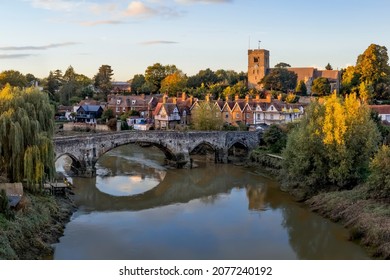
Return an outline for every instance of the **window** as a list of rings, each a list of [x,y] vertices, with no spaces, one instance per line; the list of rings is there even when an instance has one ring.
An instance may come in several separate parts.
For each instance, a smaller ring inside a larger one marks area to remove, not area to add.
[[[225,118],[228,119],[229,118],[229,114],[227,113],[226,112]]]
[[[117,105],[121,104],[121,99],[117,99]]]
[[[248,112],[246,115],[247,120],[249,117],[250,119],[250,114]]]
[[[135,105],[136,104],[136,100],[132,100],[132,105]]]
[[[240,117],[240,113],[236,113],[236,119],[239,119]]]
[[[120,113],[118,112],[120,112],[120,107],[116,107],[116,112]]]
[[[254,63],[255,63],[259,62],[259,58],[258,57],[254,57]]]
[[[257,115],[257,120],[260,120],[261,119],[260,114],[259,112]]]

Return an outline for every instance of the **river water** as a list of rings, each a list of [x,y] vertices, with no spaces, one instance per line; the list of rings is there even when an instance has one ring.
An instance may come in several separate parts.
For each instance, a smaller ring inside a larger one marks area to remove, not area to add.
[[[193,169],[167,169],[164,165],[164,155],[156,147],[142,148],[135,145],[126,145],[112,150],[98,160],[96,178],[70,178],[74,185],[75,198],[78,210],[67,225],[63,236],[55,247],[54,259],[74,259],[79,260],[116,259],[367,259],[368,255],[359,245],[348,241],[348,232],[339,225],[333,223],[306,209],[304,205],[294,202],[288,194],[281,192],[276,181],[262,174],[255,168],[251,169],[227,164],[213,164],[200,157],[193,162],[199,166]],[[65,171],[67,159],[62,157],[57,163],[57,171]]]

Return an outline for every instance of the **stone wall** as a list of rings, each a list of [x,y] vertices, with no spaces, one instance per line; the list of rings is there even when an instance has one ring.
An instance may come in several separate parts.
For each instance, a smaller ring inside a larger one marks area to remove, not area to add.
[[[64,123],[63,126],[63,130],[66,131],[95,131],[99,132],[106,131],[110,131],[110,129],[107,125],[103,124],[104,125],[99,124],[95,124],[79,123]]]

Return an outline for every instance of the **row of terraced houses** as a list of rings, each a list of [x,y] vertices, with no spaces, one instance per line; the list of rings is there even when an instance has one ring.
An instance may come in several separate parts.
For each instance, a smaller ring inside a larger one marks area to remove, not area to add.
[[[266,98],[261,100],[258,94],[252,99],[248,94],[245,99],[241,99],[236,95],[234,100],[223,101],[221,100],[211,100],[208,94],[205,100],[199,100],[183,93],[180,97],[169,97],[166,95],[155,95],[147,96],[143,95],[137,96],[111,95],[108,98],[108,102],[107,107],[112,109],[118,115],[132,111],[136,111],[149,123],[153,124],[155,129],[172,129],[179,125],[189,125],[194,111],[199,108],[200,103],[206,102],[217,110],[213,110],[216,118],[221,118],[224,123],[235,126],[242,124],[247,125],[282,123],[290,122],[300,117],[304,112],[304,104],[289,104],[276,99],[272,99],[270,94]]]

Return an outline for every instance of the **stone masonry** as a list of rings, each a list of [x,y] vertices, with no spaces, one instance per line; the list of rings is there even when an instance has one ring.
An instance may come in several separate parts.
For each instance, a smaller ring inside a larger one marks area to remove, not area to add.
[[[56,159],[64,155],[68,155],[72,160],[72,165],[73,171],[79,175],[90,176],[95,176],[95,165],[98,159],[104,154],[114,148],[122,145],[134,143],[137,144],[151,144],[163,151],[169,164],[179,168],[185,167],[190,165],[190,153],[200,145],[206,145],[212,148],[215,153],[215,162],[220,163],[227,163],[228,159],[228,152],[231,147],[238,144],[250,151],[258,145],[262,136],[262,132],[247,132],[221,131],[203,132],[199,131],[183,132],[159,131],[123,131],[114,133],[98,133],[85,136],[80,136],[58,137],[54,139],[55,151]]]

